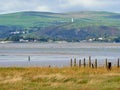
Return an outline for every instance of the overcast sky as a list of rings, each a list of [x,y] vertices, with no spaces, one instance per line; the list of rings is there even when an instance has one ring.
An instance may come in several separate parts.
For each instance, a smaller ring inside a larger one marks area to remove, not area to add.
[[[23,11],[34,11],[51,12],[67,12],[84,11],[104,11],[115,12],[119,12],[120,14],[120,0],[0,0],[0,13],[9,13]]]

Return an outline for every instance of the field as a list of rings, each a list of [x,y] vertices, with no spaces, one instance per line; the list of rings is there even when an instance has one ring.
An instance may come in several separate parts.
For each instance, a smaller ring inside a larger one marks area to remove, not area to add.
[[[6,68],[0,68],[0,90],[120,90],[120,68],[114,67],[112,67],[112,70],[107,70],[106,68],[102,67],[95,69],[89,68],[85,67],[87,68],[80,67],[82,68],[75,67],[69,68],[71,67],[65,67],[61,68],[55,67],[28,67],[24,68],[14,67],[10,67]]]
[[[19,12],[7,14],[0,15],[0,20],[1,18],[0,25],[16,26],[14,25],[28,28],[33,27],[44,27],[42,26],[47,27],[53,25],[53,26],[55,25],[59,25],[64,28],[70,29],[71,28],[78,28],[92,26],[102,26],[100,25],[107,26],[114,26],[119,27],[120,19],[119,21],[120,15],[119,13],[103,12],[97,12],[93,11],[89,12],[90,11],[81,12],[61,13],[57,13],[41,12],[36,12],[30,11],[32,12]],[[71,18],[74,18],[74,23],[69,24],[67,24],[71,22]],[[65,26],[61,26],[61,24],[66,24]],[[11,23],[12,22],[14,23]]]
[[[101,11],[88,11],[78,12],[60,13],[42,12],[36,12],[30,11],[28,12],[20,12],[5,14],[0,15],[0,39],[3,40],[14,41],[18,41],[21,39],[23,39],[31,41],[35,40],[45,42],[52,40],[53,41],[58,41],[79,42],[79,41],[92,39],[96,41],[99,41],[98,38],[101,37],[105,40],[102,41],[109,42],[119,42],[120,32],[120,14],[118,13],[107,12]],[[18,34],[15,32],[19,32],[19,34]]]

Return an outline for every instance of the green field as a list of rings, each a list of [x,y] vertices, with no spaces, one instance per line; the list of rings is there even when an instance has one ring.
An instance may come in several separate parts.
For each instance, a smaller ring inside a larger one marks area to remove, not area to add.
[[[56,40],[76,41],[87,40],[93,38],[95,38],[97,41],[97,38],[101,37],[104,38],[104,41],[113,41],[114,38],[119,38],[120,36],[120,14],[118,13],[105,12],[101,11],[100,12],[96,11],[88,11],[78,12],[60,13],[41,12],[36,12],[30,11],[32,12],[19,12],[7,14],[1,14],[0,17],[0,38],[8,40],[13,40],[13,41],[15,40],[10,38],[14,38],[15,35],[10,34],[13,32],[19,31],[20,33],[21,34],[17,35],[18,39],[22,38],[23,39],[36,39],[40,41],[43,40],[43,41]],[[22,33],[22,32],[26,32],[27,33]]]
[[[101,26],[99,25],[112,26],[119,26],[120,28],[119,24],[120,22],[120,14],[107,12],[97,12],[93,11],[89,12],[85,11],[87,12],[82,12],[66,13],[49,13],[45,12],[47,13],[41,12],[19,12],[15,13],[7,14],[0,15],[0,25],[16,25],[26,27],[30,27],[37,26],[42,27],[44,23],[45,28],[46,27],[48,27],[48,26],[53,24],[50,23],[60,22],[58,23],[62,22],[61,23],[67,22],[71,22],[72,17],[74,19],[74,23],[72,25],[75,27],[73,28],[85,27],[93,25],[96,26],[96,25]],[[67,27],[71,27],[73,26],[69,26]]]
[[[94,69],[90,68],[81,68],[75,67],[71,68],[67,67],[61,68],[54,67],[56,68],[42,67],[36,67],[22,68],[18,68],[13,67],[9,68],[0,68],[0,90],[120,90],[120,68],[113,67],[111,71],[109,71],[106,69],[101,67],[101,68]]]

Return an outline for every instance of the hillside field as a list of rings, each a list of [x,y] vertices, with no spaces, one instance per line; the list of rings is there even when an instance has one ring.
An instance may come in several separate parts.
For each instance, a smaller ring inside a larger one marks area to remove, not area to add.
[[[1,14],[0,17],[0,39],[5,40],[19,41],[21,39],[34,40],[43,41],[47,41],[51,40],[55,41],[62,40],[69,41],[73,41],[90,40],[88,39],[97,40],[102,37],[103,41],[115,41],[119,42],[120,34],[120,15],[119,13],[115,13],[100,11],[86,11],[78,12],[60,13],[42,12],[36,12],[30,11],[28,12],[19,12],[7,14]]]

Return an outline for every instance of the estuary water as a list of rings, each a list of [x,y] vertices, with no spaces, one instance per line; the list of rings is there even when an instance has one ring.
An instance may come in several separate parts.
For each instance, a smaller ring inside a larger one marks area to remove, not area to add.
[[[63,67],[64,66],[68,66],[71,64],[69,63],[71,58],[73,59],[76,58],[77,60],[81,59],[82,61],[85,57],[86,59],[87,60],[90,55],[92,57],[92,61],[93,63],[95,59],[99,59],[98,60],[99,65],[103,65],[105,61],[106,57],[109,61],[113,62],[114,66],[117,62],[117,59],[120,58],[120,44],[118,43],[3,43],[5,44],[0,44],[0,67],[15,67],[13,66],[19,67],[23,67],[40,66],[48,66],[50,65],[54,67],[55,66]],[[29,58],[30,56],[30,60],[29,62]]]

